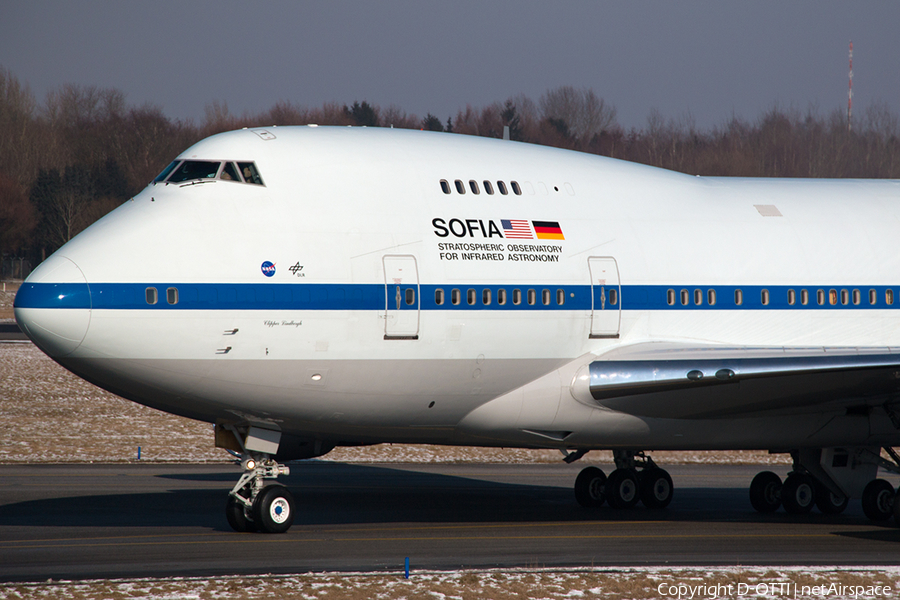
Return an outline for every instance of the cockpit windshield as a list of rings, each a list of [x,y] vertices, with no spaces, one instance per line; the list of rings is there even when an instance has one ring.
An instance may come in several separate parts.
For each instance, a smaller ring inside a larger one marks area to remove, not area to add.
[[[198,179],[215,179],[220,167],[220,162],[196,161],[184,161],[176,168],[168,178],[168,183],[178,183]]]
[[[176,160],[169,165],[154,179],[152,183],[161,183],[174,184],[200,180],[200,181],[215,180],[229,181],[259,185],[264,185],[258,170],[254,162],[220,161]]]

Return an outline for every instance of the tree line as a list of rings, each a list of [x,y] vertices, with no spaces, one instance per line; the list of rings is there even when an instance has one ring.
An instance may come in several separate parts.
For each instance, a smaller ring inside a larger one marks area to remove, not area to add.
[[[644,127],[625,130],[616,122],[616,109],[592,90],[565,86],[547,91],[536,101],[522,94],[478,108],[469,105],[444,119],[430,113],[422,118],[393,105],[384,107],[358,100],[351,104],[325,103],[319,107],[307,107],[283,101],[258,114],[233,114],[225,102],[210,102],[201,122],[169,119],[157,105],[130,106],[118,89],[66,84],[50,92],[41,103],[8,71],[0,67],[0,257],[27,257],[34,265],[115,206],[137,193],[179,153],[198,140],[218,132],[256,126],[321,124],[418,129],[500,138],[508,127],[510,139],[586,152],[706,176],[858,178],[900,178],[900,118],[884,104],[872,105],[849,127],[846,114],[839,110],[826,114],[774,106],[752,122],[737,116],[709,129],[699,129],[690,114],[673,120],[652,110]]]

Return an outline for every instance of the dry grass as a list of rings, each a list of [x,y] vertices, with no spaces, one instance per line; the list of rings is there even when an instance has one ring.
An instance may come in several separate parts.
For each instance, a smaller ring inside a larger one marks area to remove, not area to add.
[[[319,573],[285,576],[147,579],[0,585],[0,600],[51,598],[62,600],[79,600],[84,598],[137,599],[147,600],[192,598],[203,599],[253,600],[267,598],[317,600],[419,600],[468,599],[514,600],[572,598],[592,598],[614,600],[676,598],[679,585],[686,598],[693,588],[695,598],[763,598],[801,600],[817,598],[885,598],[886,594],[865,594],[846,586],[887,586],[890,590],[886,597],[895,597],[900,587],[900,567],[861,567],[769,568],[714,567],[710,568],[646,568],[547,570],[519,570],[437,571],[413,572],[408,580],[400,573]]]
[[[121,399],[78,378],[55,363],[30,343],[0,343],[0,422],[16,424],[0,435],[0,463],[125,462],[135,460],[140,445],[143,460],[154,462],[224,462],[231,459],[224,451],[214,448],[213,433],[210,425],[167,414]],[[366,448],[337,448],[325,459],[343,462],[446,463],[557,463],[562,457],[559,451],[385,444]],[[751,464],[786,461],[785,456],[755,451],[734,452],[661,452],[652,454],[661,464],[708,463]],[[611,463],[610,452],[594,452],[583,458],[584,462]]]

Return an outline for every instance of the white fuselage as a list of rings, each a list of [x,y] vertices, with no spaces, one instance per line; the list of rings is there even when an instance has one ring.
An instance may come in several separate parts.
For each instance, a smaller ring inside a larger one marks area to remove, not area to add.
[[[245,422],[329,443],[417,442],[558,447],[713,448],[887,443],[900,437],[883,416],[844,422],[840,410],[807,410],[709,420],[647,418],[599,406],[578,386],[587,364],[640,348],[884,348],[900,345],[900,182],[761,180],[694,177],[594,156],[518,143],[447,134],[376,129],[299,127],[236,131],[205,139],[182,154],[181,159],[255,162],[264,186],[218,179],[182,184],[154,183],[61,248],[27,279],[37,294],[53,285],[86,285],[88,294],[61,292],[58,304],[19,295],[16,318],[47,353],[75,373],[124,397],[174,413],[212,422]],[[157,303],[147,304],[146,288],[156,288]]]

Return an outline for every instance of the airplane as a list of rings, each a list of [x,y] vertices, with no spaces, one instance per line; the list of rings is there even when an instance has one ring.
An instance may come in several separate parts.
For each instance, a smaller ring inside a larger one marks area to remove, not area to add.
[[[900,440],[900,181],[723,178],[695,176],[588,154],[512,141],[436,132],[313,126],[249,128],[208,137],[183,152],[143,190],[61,247],[29,275],[14,300],[15,320],[34,343],[63,367],[103,389],[148,407],[215,424],[215,444],[239,456],[244,471],[226,501],[226,518],[235,531],[285,532],[295,520],[296,504],[277,476],[290,473],[287,461],[320,457],[335,447],[395,443],[558,449],[569,463],[594,450],[612,450],[616,468],[608,475],[595,465],[583,469],[574,483],[575,499],[584,507],[667,507],[674,494],[672,478],[647,454],[655,450],[764,450],[791,454],[792,470],[785,480],[765,470],[750,482],[750,501],[758,512],[839,513],[858,497],[868,518],[885,521],[893,515],[896,491],[877,471],[900,472],[894,447]]]

